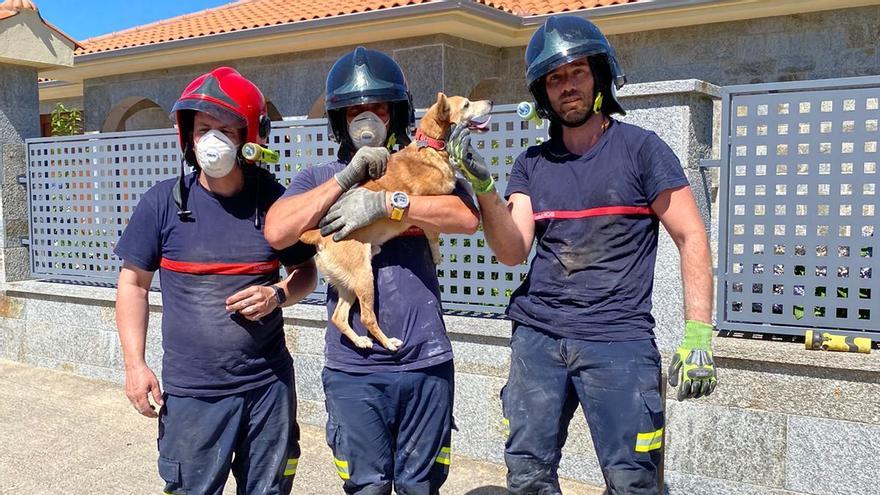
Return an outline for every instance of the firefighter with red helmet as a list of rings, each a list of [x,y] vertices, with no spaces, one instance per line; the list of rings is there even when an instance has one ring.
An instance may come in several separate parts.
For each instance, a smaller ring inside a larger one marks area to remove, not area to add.
[[[138,413],[159,420],[159,473],[165,482],[164,493],[221,493],[231,470],[241,493],[290,493],[300,451],[292,359],[285,345],[281,307],[292,304],[312,291],[317,280],[312,247],[297,243],[283,250],[274,250],[264,239],[262,226],[267,209],[285,190],[268,172],[243,158],[240,147],[247,141],[265,145],[270,129],[265,100],[258,87],[233,69],[224,66],[192,80],[172,109],[177,122],[182,159],[179,177],[156,184],[143,195],[114,251],[123,261],[118,283],[116,314],[126,371],[126,394]],[[149,312],[148,294],[155,271],[160,271],[162,291],[162,387],[145,361],[145,351]],[[278,270],[283,264],[288,275],[281,280]],[[185,164],[195,169],[186,175]]]

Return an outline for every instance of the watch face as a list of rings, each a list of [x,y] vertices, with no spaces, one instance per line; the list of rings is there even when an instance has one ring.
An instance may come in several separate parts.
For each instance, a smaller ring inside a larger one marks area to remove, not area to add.
[[[394,192],[391,199],[392,206],[399,208],[406,208],[409,204],[409,198],[405,193],[401,192]]]

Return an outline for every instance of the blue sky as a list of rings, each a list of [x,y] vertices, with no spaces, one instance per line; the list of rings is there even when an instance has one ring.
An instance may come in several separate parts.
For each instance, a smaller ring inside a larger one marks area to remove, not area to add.
[[[77,40],[81,40],[180,15],[218,6],[233,2],[230,0],[34,0],[43,18]]]

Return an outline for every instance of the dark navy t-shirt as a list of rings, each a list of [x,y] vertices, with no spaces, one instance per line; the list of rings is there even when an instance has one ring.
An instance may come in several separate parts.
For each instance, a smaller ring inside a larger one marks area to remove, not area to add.
[[[279,281],[278,263],[290,267],[313,257],[314,248],[300,243],[280,252],[273,250],[264,239],[262,229],[255,226],[258,180],[260,225],[269,206],[283,194],[284,188],[273,179],[248,175],[244,189],[233,197],[221,197],[208,192],[198,182],[194,173],[185,178],[189,190],[187,208],[192,211],[191,220],[181,221],[171,194],[175,179],[160,182],[144,194],[114,250],[117,256],[141,269],[151,271],[159,270],[163,305],[163,381],[165,390],[172,395],[213,396],[236,393],[255,388],[289,374],[292,361],[285,344],[281,310],[277,309],[259,321],[253,322],[225,309],[225,298],[252,285],[269,285]],[[194,274],[208,266],[216,268],[223,263],[227,272],[244,271],[252,274]]]
[[[381,246],[381,252],[372,259],[375,289],[375,310],[379,325],[388,337],[400,339],[404,344],[395,352],[390,352],[375,342],[371,349],[357,349],[328,318],[334,312],[338,298],[337,292],[329,285],[327,293],[328,329],[325,333],[325,364],[328,368],[349,372],[404,371],[425,368],[452,360],[452,350],[443,321],[438,280],[426,238],[422,235],[404,235],[390,240]],[[324,183],[345,167],[345,163],[335,162],[305,169],[297,175],[284,195],[286,197],[303,193]],[[350,312],[350,322],[357,335],[370,336],[360,320],[360,304],[356,302]],[[473,204],[466,189],[458,185],[455,192],[469,205]]]
[[[615,120],[595,146],[582,156],[569,153],[561,139],[553,139],[528,149],[517,158],[504,196],[520,193],[530,196],[535,222],[536,252],[526,279],[512,296],[507,313],[512,320],[557,336],[606,341],[653,339],[652,294],[659,221],[649,207],[662,191],[688,184],[679,161],[670,148],[655,133]]]

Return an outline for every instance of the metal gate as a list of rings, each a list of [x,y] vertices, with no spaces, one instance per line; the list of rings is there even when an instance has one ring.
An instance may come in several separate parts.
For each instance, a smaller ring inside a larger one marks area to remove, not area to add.
[[[36,278],[92,284],[115,284],[121,264],[112,251],[143,193],[158,182],[176,176],[180,164],[176,131],[172,129],[44,138],[28,140],[28,190],[30,217],[31,274]],[[512,292],[525,277],[528,266],[507,267],[497,262],[486,244],[482,231],[472,236],[444,234],[441,238],[444,262],[437,270],[445,309],[502,314]],[[306,167],[335,160],[337,145],[327,139],[326,119],[275,122],[268,147],[281,153],[281,162],[269,168],[286,187],[295,175]],[[514,160],[525,148],[545,140],[548,132],[518,118],[515,105],[498,105],[493,112],[490,132],[472,137],[472,144],[480,150],[503,192]],[[326,290],[322,279],[315,294],[322,295]]]
[[[880,109],[880,77],[736,86],[723,89],[721,174],[722,188],[720,196],[717,325],[721,330],[802,335],[807,328],[836,329],[842,333],[880,336],[880,297],[873,274],[877,266],[877,173]]]

